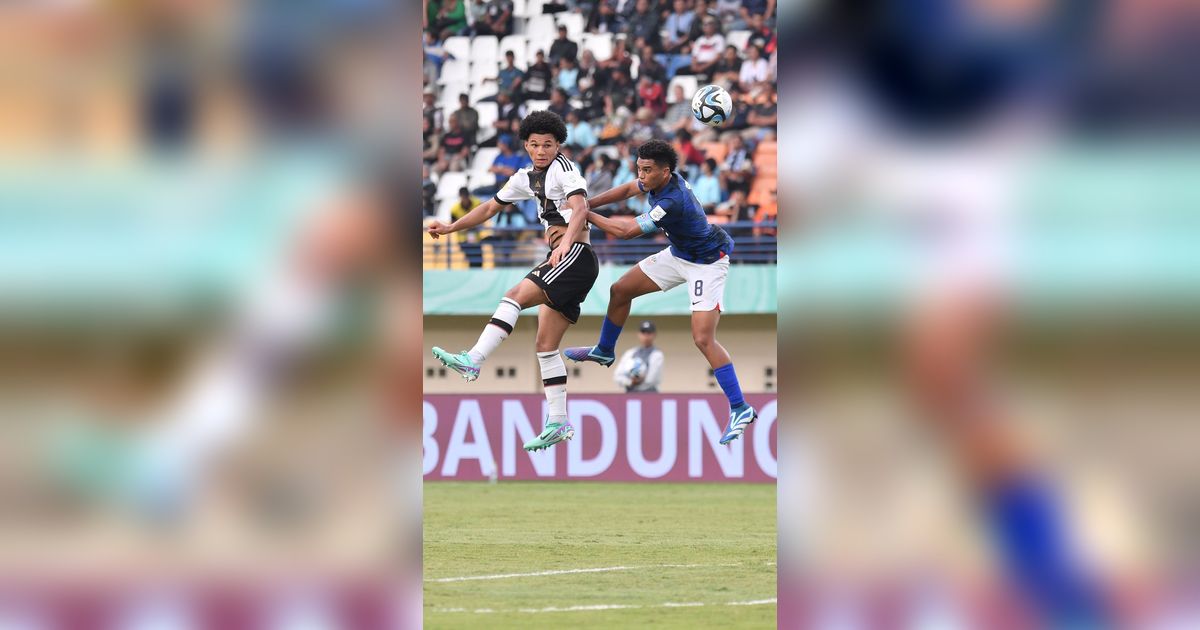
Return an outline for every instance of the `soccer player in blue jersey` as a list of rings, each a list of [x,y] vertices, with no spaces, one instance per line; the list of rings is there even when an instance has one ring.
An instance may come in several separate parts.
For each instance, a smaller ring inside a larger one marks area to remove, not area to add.
[[[747,426],[757,418],[756,410],[744,400],[730,355],[715,337],[721,312],[724,288],[734,244],[729,235],[719,227],[709,223],[703,210],[684,178],[674,172],[679,158],[670,144],[656,139],[645,142],[638,148],[637,179],[588,199],[589,208],[622,202],[648,191],[651,209],[634,220],[607,217],[591,212],[588,221],[605,232],[623,239],[635,238],[662,229],[670,241],[669,247],[644,259],[622,276],[610,289],[610,300],[598,343],[593,347],[570,347],[563,353],[575,362],[590,361],[609,366],[614,362],[616,342],[636,297],[657,291],[666,291],[685,283],[692,313],[692,333],[695,344],[708,361],[730,404],[730,420],[719,442],[725,445],[741,436]]]

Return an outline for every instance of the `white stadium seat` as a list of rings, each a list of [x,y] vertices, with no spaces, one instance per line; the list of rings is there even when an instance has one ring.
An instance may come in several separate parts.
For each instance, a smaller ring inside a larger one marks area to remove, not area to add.
[[[494,185],[495,183],[494,175],[490,173],[481,174],[473,172],[468,174],[468,188],[473,191],[477,188],[484,186]]]
[[[493,81],[486,81],[488,82],[478,83],[472,86],[470,90],[470,102],[474,104],[478,103],[484,99],[495,96],[499,91],[497,82]]]
[[[573,12],[563,12],[558,14],[556,21],[558,25],[567,27],[569,38],[577,42],[579,41],[584,32],[586,20],[582,14]]]
[[[527,36],[531,39],[539,39],[552,40],[557,37],[557,28],[553,15],[541,14],[543,15],[534,15],[530,17],[525,30]]]
[[[691,99],[699,86],[696,77],[691,75],[676,75],[671,81],[667,90],[667,103],[675,103],[674,95],[675,85],[682,85],[685,99]]]
[[[524,35],[508,35],[500,41],[498,53],[498,65],[502,68],[505,64],[505,53],[509,50],[514,51],[514,62],[516,67],[523,70],[527,67],[527,54],[528,40]]]
[[[526,3],[524,15],[530,17],[543,14],[543,6],[546,2],[546,0],[526,0]]]
[[[550,100],[525,100],[526,114],[533,111],[546,110],[550,104]]]
[[[447,38],[444,44],[444,49],[452,55],[456,59],[466,61],[470,60],[471,52],[471,38],[463,36],[456,36]]]
[[[639,77],[640,60],[640,56],[633,56],[631,61],[630,72],[631,78],[635,81],[637,81]]]
[[[500,148],[479,148],[474,155],[471,168],[471,172],[475,174],[484,174],[491,175],[488,171],[496,157],[500,152]]]
[[[474,63],[471,65],[470,78],[471,85],[478,85],[482,83],[487,79],[495,79],[498,75],[498,66],[494,63]]]
[[[439,104],[442,109],[444,117],[459,107],[459,98],[462,93],[467,93],[470,87],[469,83],[464,81],[443,85]]]
[[[602,62],[611,58],[613,51],[613,35],[610,33],[601,33],[599,34],[584,34],[582,47],[587,50],[591,50],[597,61]]]
[[[441,175],[436,194],[436,198],[440,200],[451,199],[457,198],[459,189],[467,184],[467,177],[466,173],[454,171],[447,171]]]
[[[473,37],[471,41],[470,57],[472,64],[492,64],[494,67],[500,60],[498,56],[499,46],[498,39],[494,36],[480,36]]]
[[[449,60],[444,63],[441,70],[441,74],[438,83],[444,85],[461,82],[464,83],[469,81],[469,61],[465,58],[458,60]]]
[[[518,18],[527,16],[526,12],[527,6],[526,0],[512,0],[513,8],[513,16]]]
[[[752,34],[749,30],[739,30],[737,31],[730,31],[726,36],[726,41],[727,45],[731,45],[737,48],[740,54],[744,50]]]
[[[437,216],[438,220],[444,223],[450,223],[452,220],[451,213],[451,209],[457,202],[457,191],[453,197],[439,200]]]
[[[479,132],[476,139],[480,143],[494,136],[495,132],[494,124],[498,117],[498,104],[494,102],[473,103],[473,106],[479,114]]]

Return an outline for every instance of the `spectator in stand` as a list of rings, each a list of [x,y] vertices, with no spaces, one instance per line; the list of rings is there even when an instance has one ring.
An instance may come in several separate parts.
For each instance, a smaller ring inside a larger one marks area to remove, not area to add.
[[[579,92],[578,82],[579,72],[575,58],[565,57],[560,60],[558,72],[555,81],[557,87],[563,90],[570,96],[578,96]]]
[[[452,120],[457,119],[460,128],[468,140],[469,145],[475,145],[479,129],[479,116],[478,111],[471,107],[469,103],[469,95],[464,93],[459,96],[460,107],[456,110],[450,116]]]
[[[749,128],[749,115],[752,110],[755,103],[754,96],[750,93],[741,91],[739,84],[735,83],[730,86],[729,92],[734,106],[732,117],[723,124],[721,128],[726,131],[741,131]]]
[[[477,21],[475,25],[476,35],[492,35],[502,38],[512,33],[513,2],[509,0],[489,0],[484,18],[482,23]]]
[[[769,78],[769,69],[767,60],[762,56],[762,52],[757,46],[748,45],[746,49],[747,56],[746,60],[742,62],[738,79],[742,91],[751,91],[757,84],[767,82]]]
[[[422,205],[423,217],[432,217],[436,215],[437,211],[436,200],[435,201],[437,186],[432,177],[428,161],[422,164]]]
[[[610,74],[609,90],[606,96],[606,104],[605,113],[609,116],[630,116],[635,108],[637,93],[628,73],[619,69],[613,69]]]
[[[558,28],[558,37],[551,45],[549,52],[549,62],[553,65],[558,66],[561,60],[565,58],[576,60],[578,53],[578,44],[569,39],[566,26],[560,25]]]
[[[448,30],[454,34],[458,34],[467,30],[466,8],[463,0],[443,0],[434,18],[430,23],[433,30],[440,31]],[[430,6],[431,11],[434,6],[432,2]]]
[[[464,255],[467,259],[470,267],[475,268],[482,267],[482,246],[478,241],[478,231],[464,231],[454,235]],[[479,199],[472,196],[466,186],[459,189],[459,197],[457,203],[452,206],[450,212],[452,220],[457,220],[461,218],[481,203]]]
[[[579,63],[579,75],[578,75],[580,83],[584,79],[590,79],[598,89],[602,89],[604,81],[603,75],[606,73],[597,62],[592,51],[585,49],[580,56]],[[584,88],[580,84],[580,91],[582,92]]]
[[[635,4],[634,0],[598,0],[598,4],[594,10],[592,19],[589,25],[589,30],[593,32],[608,33],[616,33],[626,31],[628,20],[632,15]]]
[[[570,110],[566,116],[567,136],[566,145],[575,147],[575,154],[578,162],[586,161],[590,155],[592,149],[597,143],[597,138],[590,124],[581,118],[580,112],[576,110]]]
[[[690,42],[694,42],[700,37],[704,35],[703,30],[704,21],[709,18],[719,21],[718,12],[713,4],[711,8],[704,0],[695,0],[693,15],[694,16],[691,24],[688,38]]]
[[[704,154],[693,144],[691,134],[686,130],[681,130],[676,136],[673,145],[679,158],[678,170],[682,171],[687,170],[687,174],[689,179],[693,178],[695,172],[706,159]]]
[[[718,206],[715,213],[729,222],[745,223],[752,222],[754,218],[754,210],[747,202],[747,193],[739,189],[731,192],[730,197],[726,202]],[[730,231],[731,236],[740,236],[752,233],[752,229],[738,228]]]
[[[709,76],[725,47],[725,39],[717,30],[717,21],[712,18],[706,18],[703,24],[703,35],[693,42],[691,54],[692,58],[691,65],[686,71],[681,69],[681,73]]]
[[[425,88],[423,92],[423,115],[431,120],[434,128],[440,130],[444,122],[441,108],[436,105],[436,89],[431,85]]]
[[[436,83],[440,75],[442,66],[447,59],[454,59],[453,55],[444,49],[444,43],[439,37],[437,32],[433,30],[427,30],[424,34],[424,44],[423,48],[424,56],[423,67],[424,81],[430,83]]]
[[[741,136],[735,133],[727,134],[728,151],[720,175],[724,190],[731,194],[736,191],[741,191],[748,194],[754,174],[753,162]]]
[[[641,38],[649,45],[655,48],[660,48],[660,16],[658,12],[651,9],[649,0],[636,0],[635,10],[629,21],[627,32],[631,33],[635,39]]]
[[[692,192],[707,214],[712,214],[721,200],[721,194],[720,181],[716,174],[717,165],[714,159],[706,158],[701,164],[701,173],[692,183]]]
[[[479,27],[483,24],[487,14],[487,3],[483,0],[469,0],[467,3],[467,17],[469,26],[466,33],[471,36],[491,33],[480,33]]]
[[[513,102],[512,96],[506,92],[500,92],[497,96],[497,118],[493,125],[498,136],[513,134],[514,125],[518,126],[522,116],[521,111],[521,107]]]
[[[772,236],[777,236],[777,228],[773,226],[767,227],[758,227],[765,223],[777,223],[777,190],[771,189],[768,194],[768,200],[761,205],[755,214],[754,219],[756,226],[753,231],[755,236],[765,235]]]
[[[662,126],[666,136],[672,137],[689,126],[694,117],[690,105],[690,99],[685,93],[682,85],[676,84],[672,90],[674,102],[668,108],[662,120]]]
[[[515,66],[515,53],[511,50],[505,51],[505,67],[499,71],[497,80],[499,92],[509,94],[510,96],[517,97],[521,94],[520,85],[523,79],[524,73]]]
[[[770,137],[774,137],[778,120],[777,107],[777,91],[770,89],[763,89],[758,92],[755,104],[751,109],[747,120],[751,126],[747,131],[743,133],[743,137],[748,139],[756,144],[761,141]]]
[[[688,0],[674,0],[672,13],[667,16],[664,26],[666,33],[662,43],[662,50],[669,55],[679,55],[686,54],[686,48],[690,40],[690,33],[692,22],[696,15],[688,10]]]
[[[610,157],[605,154],[601,154],[598,159],[592,161],[586,173],[586,179],[588,190],[597,190],[604,191],[612,188],[616,165]]]
[[[776,2],[775,0],[741,0],[740,16],[742,21],[747,25],[751,24],[755,17],[765,22],[774,14]]]
[[[664,84],[664,91],[667,80],[666,75],[666,68],[655,58],[660,55],[655,55],[652,46],[646,45],[640,48],[639,58],[640,62],[639,69],[639,78],[649,78],[652,82]]]
[[[423,118],[423,162],[427,164],[435,164],[439,159],[441,154],[440,150],[441,148],[438,128],[433,123],[433,118],[426,114]]]
[[[442,136],[437,169],[440,174],[450,170],[460,171],[466,170],[470,151],[470,144],[466,135],[463,131],[457,118],[451,117],[449,120],[450,130]]]
[[[758,47],[765,55],[769,55],[775,52],[777,48],[777,35],[773,29],[766,26],[764,19],[761,15],[752,14],[748,26],[752,34],[747,44]]]
[[[658,137],[659,131],[656,122],[656,118],[652,110],[647,107],[643,107],[638,110],[633,124],[630,128],[627,137],[633,142],[639,145],[651,139]]]
[[[713,68],[712,82],[732,87],[738,83],[743,64],[741,59],[735,46],[727,44],[720,59]]]
[[[595,85],[592,78],[586,77],[581,77],[579,84],[580,93],[579,98],[579,109],[581,118],[586,121],[592,121],[605,115],[605,97]]]
[[[643,107],[649,108],[653,113],[655,117],[660,117],[665,114],[667,107],[665,100],[664,88],[662,83],[655,82],[650,78],[642,74],[638,84],[639,104]]]
[[[746,27],[746,22],[741,18],[742,4],[741,0],[716,0],[716,9],[717,15],[726,32],[734,30],[744,30]]]
[[[552,69],[545,59],[544,51],[538,50],[535,56],[535,63],[529,66],[525,73],[522,81],[525,100],[548,100],[552,79]]]
[[[612,56],[607,60],[601,63],[601,66],[610,70],[615,69],[619,69],[630,75],[632,74],[632,63],[633,59],[628,52],[628,48],[627,37],[623,34],[618,34],[614,39],[614,43]]]
[[[478,187],[474,193],[483,196],[491,196],[495,194],[505,185],[510,177],[519,169],[531,163],[527,155],[522,151],[518,151],[511,136],[505,136],[499,140],[497,144],[500,151],[487,171],[495,176],[494,184],[490,186]]]
[[[556,114],[561,118],[565,119],[568,112],[572,109],[568,102],[568,96],[566,92],[560,88],[556,88],[551,92],[550,103],[546,109]]]

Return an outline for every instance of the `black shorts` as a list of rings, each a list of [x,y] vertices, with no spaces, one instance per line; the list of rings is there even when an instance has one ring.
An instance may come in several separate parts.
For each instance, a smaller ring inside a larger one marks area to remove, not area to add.
[[[525,276],[545,291],[549,302],[548,306],[561,313],[573,324],[578,321],[581,304],[594,284],[598,274],[598,260],[590,245],[578,242],[573,244],[568,253],[556,267],[549,266],[549,252],[545,261]]]

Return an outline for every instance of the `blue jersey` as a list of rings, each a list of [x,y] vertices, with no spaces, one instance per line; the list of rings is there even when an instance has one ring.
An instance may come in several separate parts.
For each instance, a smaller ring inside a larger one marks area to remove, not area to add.
[[[672,173],[670,181],[658,192],[650,191],[649,196],[650,211],[638,217],[638,222],[646,233],[662,228],[670,241],[672,254],[678,258],[695,263],[708,264],[732,253],[734,244],[729,235],[719,227],[709,223],[702,207],[693,194],[689,184],[677,173]],[[639,189],[646,191],[639,181]]]

